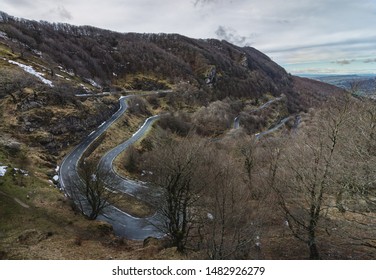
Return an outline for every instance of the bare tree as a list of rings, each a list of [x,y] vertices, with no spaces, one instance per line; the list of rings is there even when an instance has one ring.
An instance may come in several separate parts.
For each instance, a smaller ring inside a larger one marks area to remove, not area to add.
[[[17,94],[19,94],[22,90],[24,88],[30,85],[33,81],[27,74],[11,69],[0,69],[0,97],[1,99],[3,94],[11,96],[14,103],[17,103],[18,99],[17,98]]]
[[[233,160],[225,151],[215,150],[207,151],[207,154],[211,159],[206,161],[207,170],[202,168],[205,187],[200,206],[201,218],[199,231],[203,246],[206,251],[209,258],[214,259],[232,259],[247,258],[257,234],[257,226],[255,222],[252,222],[253,216],[252,206],[250,203],[250,196],[246,185],[242,177],[242,170],[237,161]]]
[[[260,199],[264,195],[266,190],[263,185],[260,181],[262,176],[260,176],[262,166],[260,166],[265,156],[262,149],[259,144],[257,139],[253,135],[252,137],[248,137],[241,141],[240,148],[241,159],[243,163],[243,168],[245,175],[245,179],[249,194],[250,194],[252,199]]]
[[[87,216],[89,220],[94,220],[103,212],[105,208],[109,206],[109,201],[115,199],[115,193],[107,187],[110,181],[109,173],[101,168],[92,161],[84,161],[79,170],[79,180],[76,181],[74,185],[70,187],[69,192],[81,213]]]
[[[150,161],[150,166],[152,173],[152,179],[162,190],[162,198],[159,204],[159,211],[161,218],[160,230],[166,233],[170,238],[173,245],[177,247],[177,250],[181,252],[185,251],[188,240],[191,236],[192,228],[195,226],[197,217],[194,210],[197,201],[202,188],[202,183],[197,175],[203,144],[198,142],[185,139],[181,142],[176,142],[172,140],[165,141],[152,155]]]
[[[354,103],[352,107],[350,124],[346,129],[346,134],[350,136],[346,138],[346,148],[342,152],[344,162],[346,163],[341,171],[341,179],[338,181],[341,186],[336,198],[337,206],[341,212],[344,231],[342,235],[352,245],[358,247],[363,247],[376,249],[376,116],[375,103],[368,101],[367,103],[363,102]],[[374,252],[370,255],[374,256]]]
[[[297,137],[292,145],[286,148],[282,154],[278,149],[271,162],[271,179],[270,184],[277,195],[279,204],[285,216],[286,221],[293,235],[300,240],[307,244],[309,251],[309,255],[310,259],[319,259],[320,257],[317,241],[318,235],[325,231],[328,211],[332,204],[332,199],[337,190],[336,165],[341,162],[337,156],[340,145],[342,134],[342,130],[348,117],[348,103],[337,110],[333,109],[323,111],[316,116],[317,122],[304,133]]]

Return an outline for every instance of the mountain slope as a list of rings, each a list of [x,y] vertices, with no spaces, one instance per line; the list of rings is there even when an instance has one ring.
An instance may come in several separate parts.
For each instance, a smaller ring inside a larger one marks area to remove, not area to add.
[[[99,84],[102,88],[153,89],[159,89],[168,88],[183,81],[187,81],[209,94],[211,100],[222,99],[226,97],[247,98],[258,98],[268,93],[274,96],[286,94],[292,111],[304,110],[301,100],[293,100],[299,97],[293,91],[294,79],[282,68],[265,55],[253,48],[235,46],[225,41],[220,41],[212,39],[204,40],[191,39],[177,34],[151,34],[119,33],[88,26],[79,27],[66,24],[61,24],[23,20],[1,13],[0,20],[1,41],[10,47],[14,53],[18,53],[23,57],[37,56],[47,63],[51,73],[60,73],[62,69],[69,73],[82,78],[93,85]]]
[[[30,146],[35,146],[59,158],[64,154],[68,146],[76,143],[111,115],[117,108],[117,97],[81,99],[77,94],[106,91],[172,89],[179,95],[170,95],[167,99],[167,110],[179,110],[184,107],[191,112],[218,100],[231,100],[229,118],[240,114],[245,107],[250,112],[265,101],[284,95],[282,114],[275,114],[278,118],[303,111],[313,106],[317,106],[332,96],[341,96],[343,91],[335,87],[319,82],[292,76],[263,53],[251,47],[238,47],[227,42],[211,39],[193,39],[176,34],[153,34],[119,33],[88,26],[76,26],[65,24],[32,21],[15,18],[0,11],[0,58],[1,81],[0,101],[1,111],[4,121],[1,126],[4,133]]]

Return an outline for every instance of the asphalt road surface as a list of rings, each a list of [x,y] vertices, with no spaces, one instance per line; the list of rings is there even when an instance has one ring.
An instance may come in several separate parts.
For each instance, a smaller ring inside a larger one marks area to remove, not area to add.
[[[66,156],[60,166],[59,173],[59,182],[61,187],[68,195],[72,189],[80,180],[77,170],[78,163],[80,159],[89,146],[113,124],[118,118],[124,114],[128,107],[127,100],[135,95],[130,95],[119,98],[120,106],[118,111],[113,114],[111,118],[99,126],[96,130],[91,133],[77,146]],[[136,240],[141,240],[150,236],[159,237],[163,234],[152,224],[157,224],[158,220],[156,215],[146,218],[137,218],[130,215],[111,205],[105,209],[103,214],[97,219],[109,222],[113,227],[116,235],[125,237]],[[112,177],[111,182],[119,182],[110,186],[122,191],[134,195],[146,187],[143,183],[124,179],[117,175],[112,168],[112,163],[115,157],[125,149],[142,137],[149,127],[159,117],[157,116],[148,119],[140,129],[129,139],[107,153],[99,163],[112,171]]]

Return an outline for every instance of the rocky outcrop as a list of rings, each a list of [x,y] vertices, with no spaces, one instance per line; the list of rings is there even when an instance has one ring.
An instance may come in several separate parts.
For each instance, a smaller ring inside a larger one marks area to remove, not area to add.
[[[205,78],[205,83],[208,85],[213,85],[215,83],[216,79],[216,75],[217,73],[216,68],[217,67],[213,66],[207,75],[206,80]]]
[[[2,146],[9,154],[13,155],[18,153],[21,149],[21,143],[14,139],[8,136],[2,135],[4,136],[0,137],[0,146]]]

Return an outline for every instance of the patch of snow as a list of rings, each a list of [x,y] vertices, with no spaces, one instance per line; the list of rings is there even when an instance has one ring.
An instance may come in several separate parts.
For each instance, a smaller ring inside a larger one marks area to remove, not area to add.
[[[53,180],[57,182],[59,180],[59,176],[57,175],[56,174],[53,178]]]
[[[207,213],[207,218],[210,220],[214,220],[214,216],[210,213]]]
[[[96,93],[90,94],[92,93],[81,94],[77,94],[74,96],[79,97],[88,97],[103,96],[108,95],[111,93],[109,92],[103,92],[101,93]],[[87,90],[88,92],[88,89]]]
[[[58,173],[60,168],[58,165],[55,169],[55,172]]]
[[[32,52],[37,55],[37,56],[42,57],[42,52],[38,50],[33,49]]]
[[[42,73],[38,72],[31,66],[26,65],[12,60],[8,60],[9,63],[14,64],[20,67],[25,71],[32,75],[33,75],[38,78],[45,84],[50,85],[48,86],[53,87],[53,85],[51,81],[44,78]]]
[[[150,119],[154,117],[150,117],[148,118],[147,118],[141,127],[140,127],[138,131],[135,132],[132,136],[132,137],[136,136],[139,132],[140,131],[143,129],[143,128],[147,123],[149,119]]]
[[[61,78],[65,78],[65,77],[59,74],[54,74],[58,77]]]
[[[90,79],[86,79],[93,87],[100,88],[100,85],[95,82],[94,80]]]
[[[258,236],[256,236],[256,240],[255,244],[258,248],[259,247],[261,246],[260,237]]]
[[[0,32],[0,38],[7,39],[8,39],[8,37],[6,33],[1,31]]]
[[[84,84],[80,83],[80,86],[87,92],[89,92],[89,90]]]
[[[92,174],[91,177],[92,182],[96,182],[97,181],[97,177],[96,174]]]
[[[71,76],[74,76],[74,72],[71,70],[67,70],[63,67],[62,66],[58,66],[58,67],[60,70],[60,71],[65,73]]]
[[[1,177],[5,175],[7,170],[7,166],[0,166],[0,177]]]
[[[102,124],[98,126],[98,128],[102,127],[106,122],[103,122]]]
[[[91,95],[87,93],[83,94],[75,94],[76,97],[90,97]]]
[[[27,170],[25,170],[18,168],[14,168],[14,172],[15,171],[22,174],[22,175],[27,176],[29,175]]]

